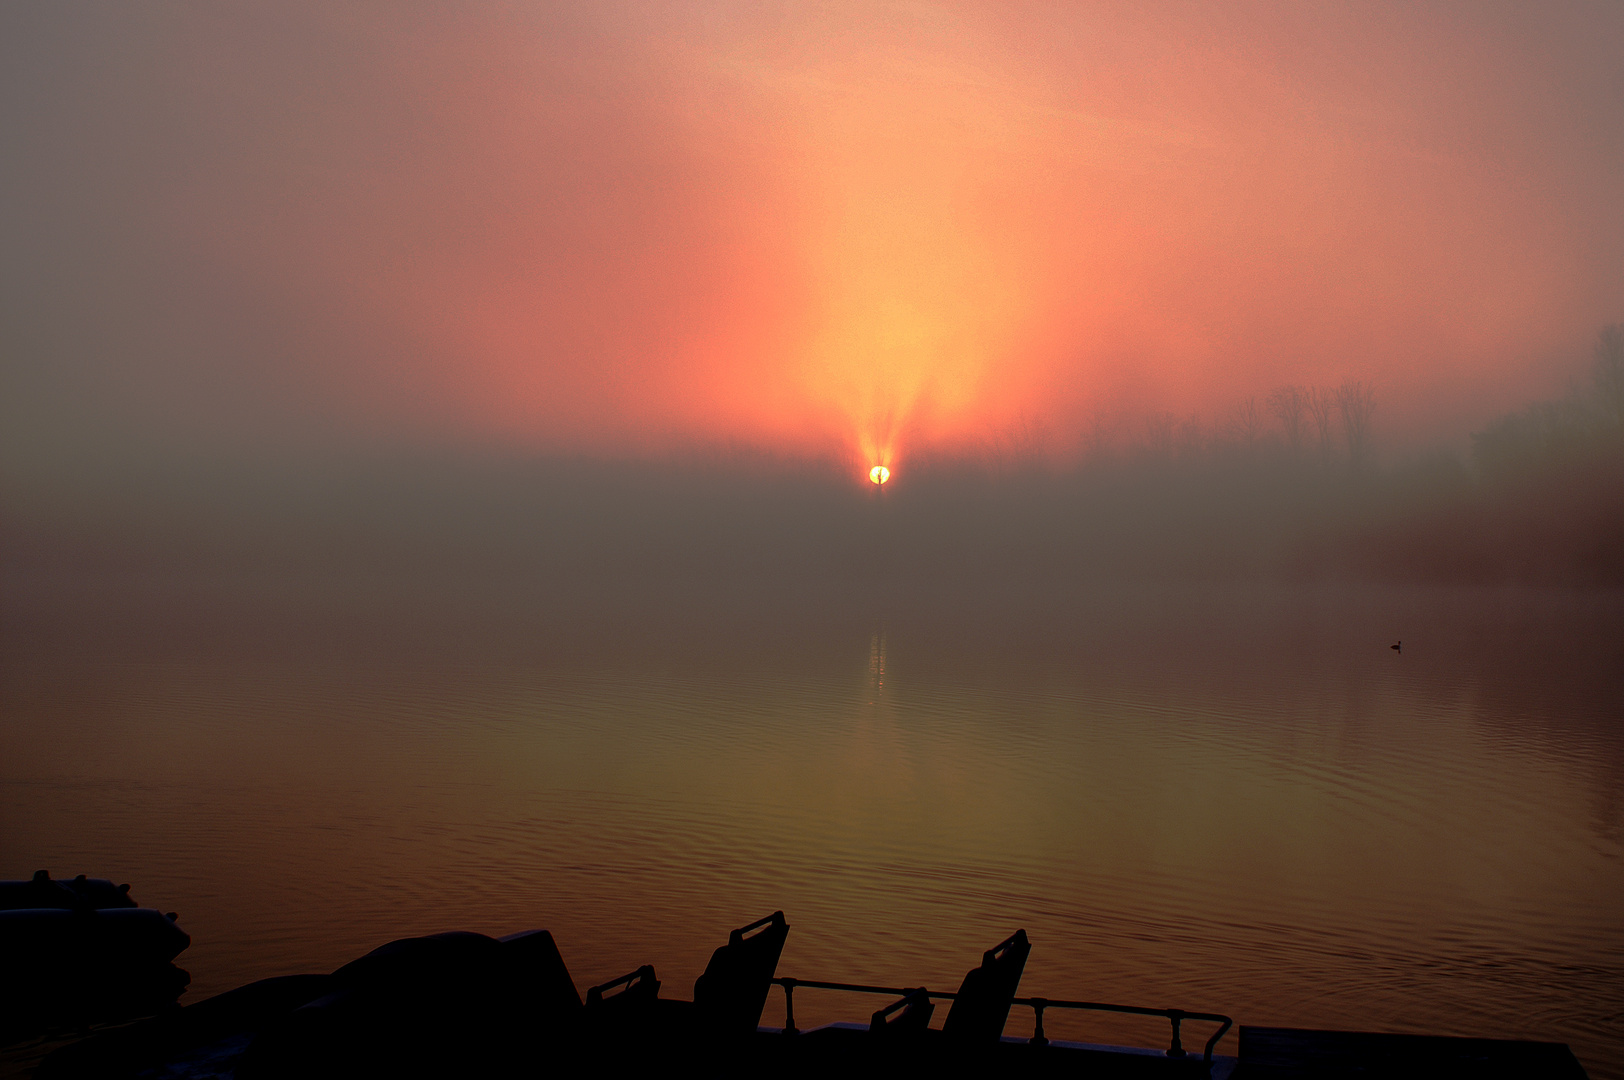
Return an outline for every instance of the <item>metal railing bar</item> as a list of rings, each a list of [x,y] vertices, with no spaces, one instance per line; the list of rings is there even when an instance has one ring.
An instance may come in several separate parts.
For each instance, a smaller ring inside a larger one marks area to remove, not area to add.
[[[1142,1015],[1153,1015],[1171,1019],[1175,1017],[1216,1022],[1233,1021],[1228,1017],[1221,1014],[1172,1009],[1160,1009],[1100,1003],[1040,998],[1014,998],[1011,1003],[1031,1007],[1036,1006],[1119,1012]]]
[[[901,996],[913,992],[917,989],[824,981],[784,977],[774,977],[771,982],[781,986],[797,988],[802,987],[866,993],[884,994]],[[932,999],[955,999],[957,995],[951,992],[926,991]]]
[[[1233,1019],[1222,1014],[1120,1005],[1107,1003],[1033,997],[1012,999],[1012,1004],[1033,1008],[1037,1018],[1035,1031],[1041,1039],[1043,1011],[1050,1008],[1113,1012],[1133,1015],[1156,1016],[1171,1020],[1174,1025],[1173,1049],[1178,1050],[1179,1023],[1185,1019],[1219,1023],[1219,1029],[1206,1041],[1203,1058],[1209,1064],[1217,1044],[1233,1025]],[[785,988],[787,1001],[795,987],[900,996],[919,992],[917,988],[908,988],[781,977],[774,977],[772,982]],[[924,991],[931,999],[956,1000],[957,993],[941,991]]]

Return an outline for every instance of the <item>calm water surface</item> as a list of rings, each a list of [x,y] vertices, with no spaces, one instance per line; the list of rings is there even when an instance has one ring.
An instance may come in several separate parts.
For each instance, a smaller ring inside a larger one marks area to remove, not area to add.
[[[548,926],[582,988],[651,961],[671,995],[682,997],[727,929],[782,907],[793,925],[780,973],[951,988],[986,948],[1019,925],[1034,941],[1024,992],[1226,1012],[1242,1023],[1414,1030],[1569,1041],[1594,1076],[1624,1076],[1624,607],[1618,595],[1489,590],[1161,587],[952,601],[894,597],[849,604],[691,596],[581,603],[501,589],[411,596],[336,587],[157,582],[112,587],[13,580],[7,584],[0,700],[0,876],[85,872],[133,882],[140,901],[181,911],[194,999],[270,974],[329,969],[393,937],[456,928],[496,933]],[[1051,1035],[1160,1043],[1161,1023],[1055,1017]],[[800,1021],[858,1017],[874,1004],[796,995]]]

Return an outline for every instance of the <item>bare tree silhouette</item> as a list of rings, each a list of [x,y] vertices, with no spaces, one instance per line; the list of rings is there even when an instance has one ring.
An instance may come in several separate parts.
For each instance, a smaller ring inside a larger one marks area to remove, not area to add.
[[[1177,418],[1170,412],[1154,412],[1145,418],[1146,448],[1150,455],[1161,458],[1170,457],[1173,449]]]
[[[1178,424],[1174,436],[1179,456],[1189,461],[1198,458],[1205,449],[1205,435],[1198,417],[1192,415],[1187,417]]]
[[[1043,461],[1050,444],[1049,426],[1041,419],[1023,410],[1007,428],[994,434],[988,445],[989,458],[1000,468],[1021,468],[1031,466]]]
[[[1624,324],[1611,324],[1600,330],[1595,347],[1595,359],[1593,374],[1596,396],[1602,415],[1616,426],[1624,426]]]
[[[1233,428],[1243,448],[1248,452],[1255,450],[1258,441],[1262,435],[1265,425],[1264,412],[1259,406],[1255,397],[1248,397],[1235,408],[1232,424]]]
[[[1313,422],[1323,465],[1329,465],[1332,451],[1332,438],[1333,416],[1336,405],[1335,394],[1328,389],[1315,387],[1308,390],[1305,395],[1304,404]]]
[[[1275,390],[1266,398],[1269,409],[1281,422],[1290,452],[1294,458],[1302,455],[1305,433],[1305,413],[1307,406],[1308,390],[1296,385],[1284,385]]]
[[[1092,415],[1083,439],[1085,453],[1087,460],[1096,463],[1103,462],[1110,454],[1115,435],[1121,421],[1119,414],[1096,410]]]
[[[1364,466],[1369,451],[1370,425],[1375,406],[1373,389],[1360,381],[1350,381],[1343,384],[1335,392],[1334,399],[1343,421],[1343,430],[1351,463],[1355,470]]]

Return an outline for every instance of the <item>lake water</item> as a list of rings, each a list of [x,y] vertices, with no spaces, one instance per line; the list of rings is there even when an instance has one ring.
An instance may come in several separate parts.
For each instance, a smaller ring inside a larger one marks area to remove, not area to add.
[[[180,912],[193,1000],[269,974],[328,970],[391,938],[434,931],[552,929],[580,988],[653,962],[669,995],[682,997],[728,929],[782,907],[792,926],[780,974],[951,988],[985,948],[1022,926],[1034,942],[1023,992],[1228,1013],[1241,1023],[1402,1030],[1569,1041],[1594,1077],[1624,1076],[1624,599],[1615,594],[1343,587],[1127,586],[1068,592],[826,600],[813,588],[771,597],[694,588],[655,599],[502,587],[391,590],[383,585],[169,581],[70,584],[15,578],[6,583],[0,699],[0,876],[87,873],[131,882],[141,902]],[[1050,1035],[1162,1044],[1165,1024],[1050,1015]],[[862,1017],[878,1002],[798,993],[798,1021]]]

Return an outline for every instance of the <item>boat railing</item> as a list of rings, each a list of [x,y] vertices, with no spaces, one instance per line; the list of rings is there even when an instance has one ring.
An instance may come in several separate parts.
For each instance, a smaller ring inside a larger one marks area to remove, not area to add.
[[[1221,1014],[1036,997],[1016,997],[1011,1004],[1031,1008],[1034,1012],[1034,1028],[1028,1044],[1045,1047],[1049,1041],[1044,1033],[1043,1020],[1045,1011],[1051,1009],[1068,1009],[1163,1017],[1171,1022],[1171,1040],[1165,1055],[1176,1058],[1187,1056],[1181,1041],[1181,1024],[1187,1020],[1210,1022],[1220,1025],[1205,1043],[1203,1061],[1210,1065],[1216,1045],[1233,1025],[1232,1019]],[[782,987],[785,995],[785,1021],[783,1030],[786,1035],[797,1034],[793,1009],[793,992],[797,987],[897,996],[920,993],[920,989],[780,977],[775,977],[772,982]],[[954,1000],[958,995],[952,992],[923,990],[931,999]]]

